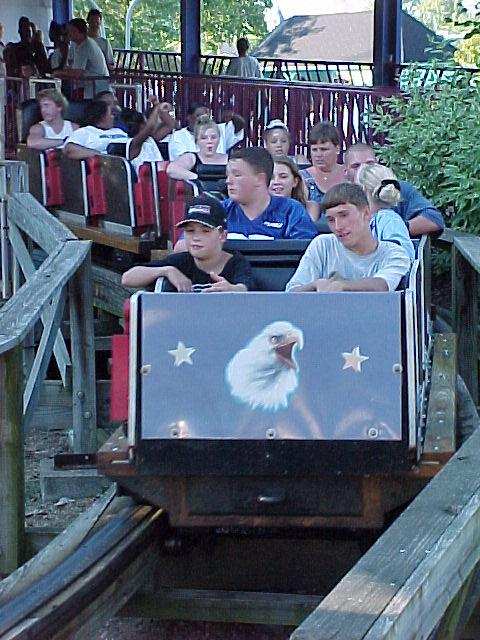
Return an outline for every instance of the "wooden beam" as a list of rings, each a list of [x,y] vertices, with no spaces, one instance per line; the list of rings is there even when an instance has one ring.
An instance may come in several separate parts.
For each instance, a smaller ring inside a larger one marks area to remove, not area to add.
[[[9,238],[13,248],[16,257],[23,272],[26,279],[33,277],[36,272],[35,266],[29,252],[17,227],[14,223],[10,222],[9,229]],[[58,331],[55,341],[54,348],[54,354],[64,386],[67,384],[67,370],[71,365],[70,357],[64,340],[61,331]],[[41,314],[41,321],[45,327],[45,314]]]
[[[75,235],[68,230],[65,225],[60,222],[51,214],[29,193],[16,193],[8,198],[8,218],[18,226],[23,231],[27,233],[29,237],[45,251],[49,254],[61,244],[76,239]]]
[[[123,307],[124,303],[135,291],[135,289],[123,287],[121,283],[121,274],[106,268],[95,265],[92,267],[94,306],[118,317],[123,318]]]
[[[455,453],[456,445],[456,336],[452,334],[436,334],[434,338],[432,371],[426,423],[425,438],[422,457],[422,461],[436,461],[444,463]]]
[[[478,286],[479,282],[478,269],[480,269],[480,238],[455,238],[452,253],[452,299],[453,329],[457,335],[458,345],[458,363],[459,371],[476,405],[478,405],[479,398],[478,381],[478,339],[477,335],[478,315]]]
[[[59,247],[45,260],[32,278],[11,298],[5,304],[2,308],[2,314],[0,318],[0,354],[8,351],[21,342],[39,319],[46,306],[59,288],[64,286],[82,263],[90,251],[90,243],[85,241],[76,241],[67,243]]]
[[[294,594],[184,589],[160,588],[153,593],[141,591],[136,594],[119,613],[120,616],[133,617],[143,617],[164,620],[230,622],[291,626],[298,625],[321,601],[321,597]]]
[[[64,309],[66,296],[64,287],[56,293],[52,301],[51,307],[46,314],[45,324],[35,358],[25,386],[23,406],[23,429],[25,433],[29,429],[42,384],[44,380],[51,357],[56,337],[62,320]]]
[[[107,246],[128,252],[140,255],[147,255],[152,248],[158,246],[158,243],[150,240],[146,240],[136,236],[129,236],[124,234],[107,231],[98,227],[80,226],[64,220],[63,224],[71,230],[77,238],[85,240],[90,240],[100,245]]]
[[[434,629],[480,559],[479,531],[480,527],[480,430],[477,430],[386,532],[292,635],[293,640],[414,640],[427,637]]]
[[[91,265],[90,255],[88,255],[71,279],[69,285],[70,319],[72,362],[73,432],[74,440],[73,447],[75,453],[84,453],[93,452],[97,450],[96,435],[96,403],[94,338],[93,323],[93,307]]]
[[[22,423],[22,381],[21,350],[18,345],[12,350],[0,355],[0,576],[8,574],[15,570],[23,561],[24,549],[24,465]]]

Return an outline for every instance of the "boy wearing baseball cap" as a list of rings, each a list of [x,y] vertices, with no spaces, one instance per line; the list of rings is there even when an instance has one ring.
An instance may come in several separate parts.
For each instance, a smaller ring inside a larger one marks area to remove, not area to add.
[[[226,239],[226,212],[216,199],[206,196],[197,196],[187,208],[184,219],[176,225],[183,228],[186,251],[172,254],[163,260],[152,262],[147,266],[135,266],[122,276],[122,285],[132,287],[145,287],[153,283],[160,277],[166,278],[171,286],[170,290],[181,292],[230,292],[247,291],[253,287],[253,278],[248,261],[238,252],[230,253],[223,250],[223,245]]]

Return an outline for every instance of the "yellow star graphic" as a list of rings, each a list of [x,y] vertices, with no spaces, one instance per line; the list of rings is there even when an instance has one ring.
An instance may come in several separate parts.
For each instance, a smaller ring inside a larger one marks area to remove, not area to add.
[[[178,367],[183,363],[187,363],[193,365],[191,357],[196,350],[195,348],[190,347],[186,347],[182,341],[179,341],[175,350],[169,350],[168,353],[172,355],[175,359],[174,366]]]
[[[363,362],[369,360],[368,356],[361,355],[359,345],[353,348],[352,353],[346,352],[342,353],[342,355],[345,360],[345,362],[342,368],[344,370],[350,368],[357,372],[361,373],[361,366]]]

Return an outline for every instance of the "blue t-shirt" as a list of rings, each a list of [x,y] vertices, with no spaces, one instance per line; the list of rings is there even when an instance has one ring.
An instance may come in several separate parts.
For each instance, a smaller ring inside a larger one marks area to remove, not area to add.
[[[223,200],[222,205],[227,213],[227,225],[229,237],[234,238],[235,233],[247,238],[254,236],[255,239],[313,239],[318,233],[315,226],[305,208],[299,201],[290,198],[272,195],[268,207],[252,221],[245,215],[240,205],[231,199]]]
[[[405,181],[399,180],[402,201],[397,206],[393,208],[401,217],[405,222],[407,222],[419,215],[428,219],[437,224],[440,230],[444,230],[444,221],[442,215],[439,210],[410,183]]]

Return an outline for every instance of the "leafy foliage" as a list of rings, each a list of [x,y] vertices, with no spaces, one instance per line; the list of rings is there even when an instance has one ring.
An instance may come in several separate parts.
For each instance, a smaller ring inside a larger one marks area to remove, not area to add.
[[[216,53],[221,43],[234,41],[240,34],[249,36],[252,45],[267,34],[267,30],[263,12],[272,5],[271,0],[244,0],[240,3],[236,0],[203,0],[201,14],[202,51]],[[150,50],[178,51],[180,47],[180,0],[142,0],[135,9],[132,20],[132,48]],[[96,0],[103,13],[106,34],[113,47],[123,48],[125,32],[125,16],[130,0]],[[92,5],[88,0],[74,0],[74,12],[76,16],[85,16]]]
[[[444,82],[433,84],[425,89],[411,82],[409,95],[395,97],[385,100],[372,117],[376,133],[384,136],[387,144],[378,148],[378,154],[399,176],[413,183],[445,213],[452,227],[480,234],[480,176],[478,169],[480,162],[480,147],[477,134],[480,117],[480,85],[474,82],[470,73],[447,71]],[[418,77],[416,65],[412,65],[411,72],[414,77]],[[437,70],[432,62],[432,73]]]

